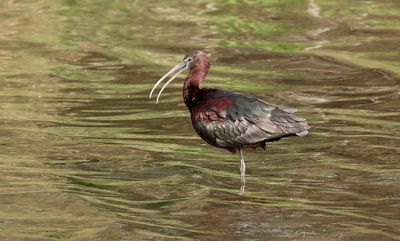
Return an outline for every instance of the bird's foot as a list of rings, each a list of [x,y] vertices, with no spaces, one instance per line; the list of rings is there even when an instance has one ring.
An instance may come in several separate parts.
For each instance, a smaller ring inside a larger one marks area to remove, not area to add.
[[[245,185],[241,185],[239,195],[243,195],[245,191]]]

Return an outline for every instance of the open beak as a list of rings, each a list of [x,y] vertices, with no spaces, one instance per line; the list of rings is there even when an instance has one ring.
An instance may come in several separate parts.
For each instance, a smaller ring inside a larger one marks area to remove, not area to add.
[[[157,104],[162,93],[165,88],[181,73],[189,68],[189,63],[188,59],[184,59],[183,61],[174,67],[169,71],[161,78],[159,79],[152,89],[150,93],[149,98],[150,100],[152,97],[152,95],[157,86],[166,78],[171,75],[173,76],[163,85],[157,96],[156,103]]]

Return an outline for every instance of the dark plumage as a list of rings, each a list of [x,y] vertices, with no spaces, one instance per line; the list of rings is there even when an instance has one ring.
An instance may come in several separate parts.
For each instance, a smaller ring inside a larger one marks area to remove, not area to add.
[[[256,147],[260,146],[265,148],[265,142],[277,140],[283,137],[296,135],[303,136],[307,134],[309,128],[305,119],[294,115],[295,110],[290,109],[269,104],[263,101],[236,93],[212,89],[200,89],[194,98],[194,103],[190,108],[192,124],[197,133],[208,143],[218,147],[225,148],[232,152],[234,152],[244,147]]]
[[[309,127],[305,119],[294,114],[296,110],[267,103],[254,97],[250,97],[237,93],[213,89],[200,89],[199,86],[207,74],[210,66],[207,55],[200,51],[193,51],[184,57],[183,61],[160,79],[153,88],[150,94],[150,98],[157,85],[170,74],[174,74],[163,87],[160,91],[157,97],[157,102],[164,88],[180,73],[185,70],[190,71],[184,83],[183,94],[183,99],[191,114],[192,125],[201,138],[208,143],[217,147],[224,148],[232,152],[239,151],[241,159],[241,173],[244,177],[245,169],[245,164],[242,151],[243,148],[250,148],[263,147],[265,150],[266,142],[275,141],[288,136],[304,136],[308,134]]]

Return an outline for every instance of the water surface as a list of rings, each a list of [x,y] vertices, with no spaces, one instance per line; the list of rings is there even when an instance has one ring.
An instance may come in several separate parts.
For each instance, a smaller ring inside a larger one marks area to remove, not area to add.
[[[0,240],[9,240],[265,240],[400,240],[400,63],[400,6],[397,0],[362,1],[294,0],[276,1],[177,1],[41,1],[37,2],[2,0],[0,11]],[[247,166],[246,192],[240,196],[239,160],[237,156],[205,144],[193,131],[181,95],[183,75],[163,95],[158,106],[148,99],[148,93],[155,81],[192,49],[202,49],[211,55],[212,67],[204,86],[221,88],[256,96],[270,102],[296,108],[308,119],[312,128],[309,137],[291,138],[268,144],[267,150],[245,151]]]

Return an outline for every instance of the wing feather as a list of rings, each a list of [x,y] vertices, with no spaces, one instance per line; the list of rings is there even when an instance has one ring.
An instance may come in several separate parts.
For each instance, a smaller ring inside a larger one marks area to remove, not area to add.
[[[211,144],[221,147],[231,148],[278,139],[285,136],[294,135],[302,136],[307,134],[309,127],[305,119],[294,114],[297,110],[280,106],[272,105],[252,97],[248,97],[240,94],[224,91],[216,90],[209,92],[207,96],[203,95],[203,100],[198,100],[198,104],[199,108],[192,109],[192,115],[193,125],[201,137]],[[217,108],[215,106],[219,98],[227,98],[232,101],[232,104]],[[206,105],[211,102],[215,105]]]

